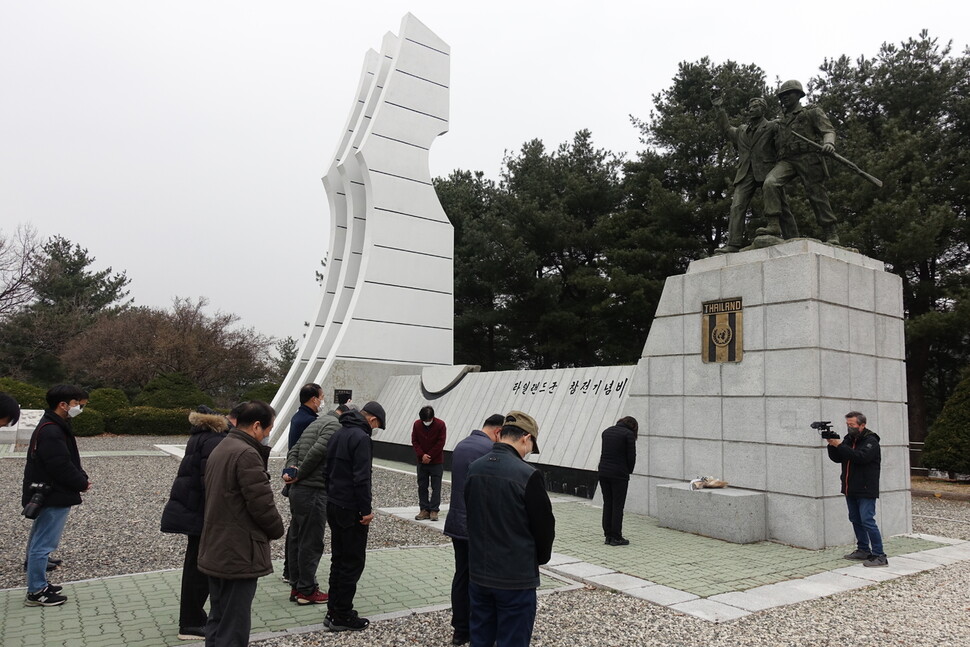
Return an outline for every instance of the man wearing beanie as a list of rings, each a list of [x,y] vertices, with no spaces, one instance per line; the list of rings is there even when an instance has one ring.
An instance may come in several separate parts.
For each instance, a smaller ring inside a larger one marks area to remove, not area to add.
[[[358,615],[353,606],[357,585],[365,565],[368,526],[375,516],[371,508],[372,430],[386,428],[386,413],[378,402],[368,402],[359,411],[351,410],[339,415],[341,427],[334,432],[328,444],[325,488],[327,492],[327,521],[331,531],[331,565],[329,579],[328,610],[324,623],[330,631],[361,630],[369,626],[369,620]]]
[[[527,454],[540,452],[537,445],[538,425],[532,417],[520,411],[512,411],[506,415],[498,439],[489,453],[469,465],[464,494],[467,511],[467,531],[469,539],[469,591],[471,610],[469,626],[472,647],[518,647],[530,644],[536,613],[536,589],[540,582],[538,566],[550,560],[555,532],[555,521],[541,472],[524,460]]]

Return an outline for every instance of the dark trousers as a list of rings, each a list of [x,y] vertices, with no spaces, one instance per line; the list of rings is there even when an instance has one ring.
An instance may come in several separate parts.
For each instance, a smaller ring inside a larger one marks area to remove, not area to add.
[[[762,183],[755,180],[753,173],[749,171],[743,180],[735,184],[730,211],[728,245],[742,246],[744,239],[745,221],[750,204],[757,189],[761,187]],[[783,187],[777,189],[778,202],[781,213],[767,214],[774,216],[780,215],[780,225],[783,238],[788,239],[798,237],[797,223],[790,209],[788,200]]]
[[[441,486],[443,471],[443,464],[417,464],[417,480],[420,510],[439,511],[440,503]]]
[[[289,497],[291,516],[286,552],[292,587],[305,595],[309,595],[318,588],[316,576],[319,563],[324,551],[324,535],[327,518],[326,512],[327,494],[323,488],[295,485],[290,488]]]
[[[605,477],[601,475],[599,481],[603,499],[602,525],[605,538],[622,538],[622,531],[624,508],[629,484],[629,480]]]
[[[763,193],[766,216],[781,216],[784,196],[784,187],[797,177],[801,180],[806,192],[806,196],[815,215],[817,222],[824,230],[833,227],[838,221],[830,204],[829,197],[823,183],[827,176],[824,164],[819,156],[814,154],[805,154],[778,161],[764,182]]]
[[[291,523],[287,528],[284,541],[284,559],[282,573],[282,578],[285,580],[293,583],[295,589],[295,581],[292,577],[290,571],[289,554],[290,552],[289,547],[293,541],[292,526],[292,520]]]
[[[451,592],[452,614],[451,624],[456,632],[469,633],[470,600],[469,595],[469,544],[468,540],[452,538],[455,557],[455,573],[453,577]]]
[[[209,596],[209,578],[198,570],[198,554],[200,542],[200,535],[188,535],[182,574],[180,602],[179,625],[180,629],[194,627],[204,628],[207,622],[207,616],[204,606]]]
[[[471,647],[527,647],[530,643],[535,621],[537,604],[535,589],[517,590],[498,589],[480,586],[471,581],[469,588],[471,607],[470,621]]]
[[[209,617],[205,629],[205,647],[246,647],[249,643],[251,624],[251,610],[258,580],[254,578],[248,579],[225,579],[209,576],[211,605]]]
[[[331,534],[331,563],[329,579],[328,608],[331,616],[336,620],[346,619],[354,615],[353,604],[358,582],[365,566],[368,527],[360,523],[360,518],[358,512],[327,503],[327,519]]]

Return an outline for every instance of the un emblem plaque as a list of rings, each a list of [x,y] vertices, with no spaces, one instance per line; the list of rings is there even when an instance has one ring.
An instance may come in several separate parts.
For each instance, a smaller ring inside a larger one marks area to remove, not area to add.
[[[743,353],[742,301],[740,297],[706,302],[702,303],[702,358],[705,363],[741,362]]]

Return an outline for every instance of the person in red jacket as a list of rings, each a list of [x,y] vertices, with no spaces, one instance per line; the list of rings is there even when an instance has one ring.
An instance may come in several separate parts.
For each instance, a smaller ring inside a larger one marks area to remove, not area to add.
[[[446,424],[435,416],[434,409],[430,406],[423,406],[419,412],[419,419],[412,424],[412,443],[417,459],[417,481],[420,512],[414,519],[437,521],[440,504],[440,497],[446,435]]]

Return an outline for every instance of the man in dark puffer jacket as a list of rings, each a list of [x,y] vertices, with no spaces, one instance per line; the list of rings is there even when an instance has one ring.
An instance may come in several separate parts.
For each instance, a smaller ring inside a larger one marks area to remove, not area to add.
[[[203,525],[205,492],[204,477],[207,461],[213,449],[225,438],[229,423],[228,419],[202,404],[196,412],[190,412],[188,419],[192,427],[190,437],[167,503],[162,513],[161,532],[184,534],[188,537],[182,573],[178,638],[183,639],[202,639],[207,618],[204,605],[208,598],[209,586],[208,577],[200,572],[197,566],[199,545]]]

